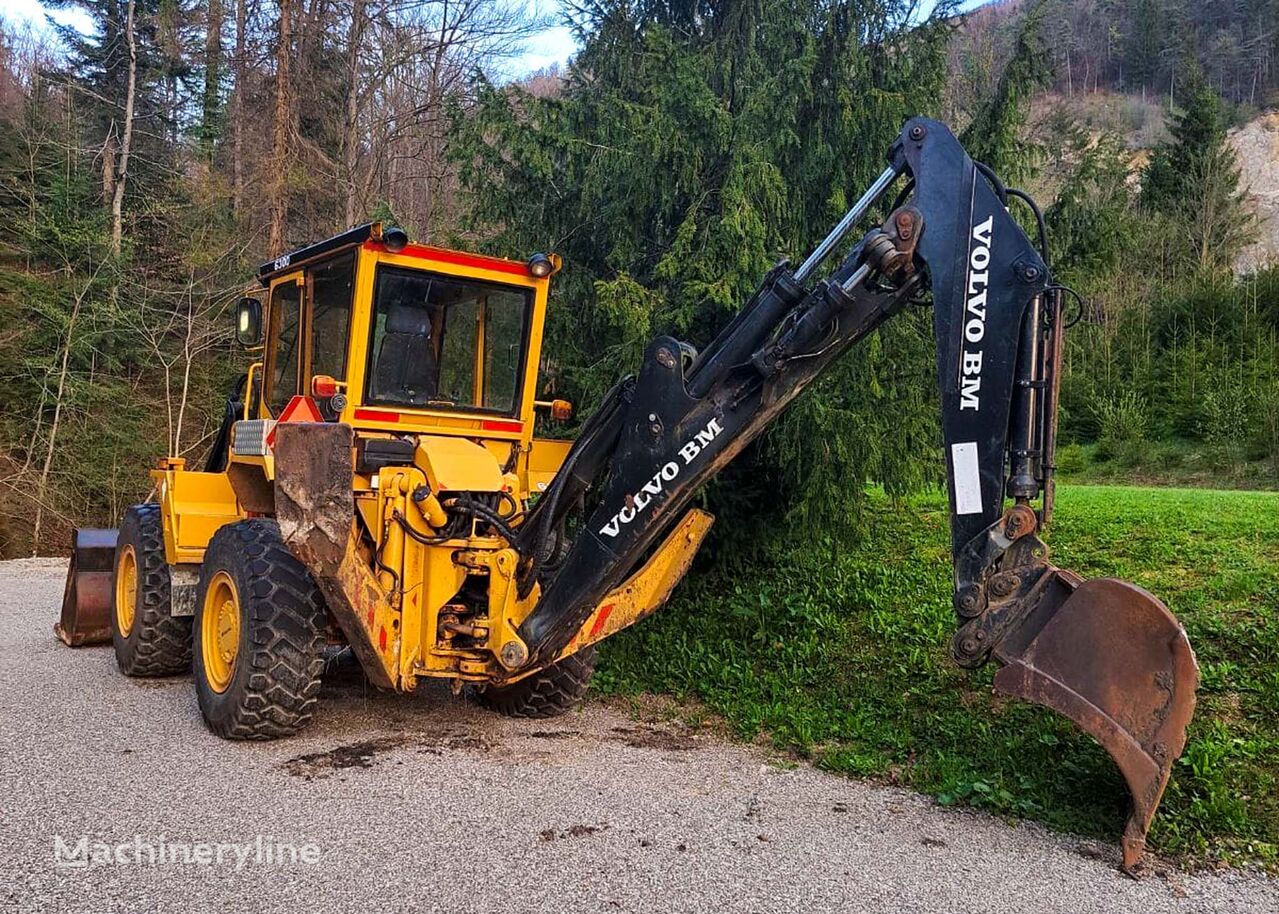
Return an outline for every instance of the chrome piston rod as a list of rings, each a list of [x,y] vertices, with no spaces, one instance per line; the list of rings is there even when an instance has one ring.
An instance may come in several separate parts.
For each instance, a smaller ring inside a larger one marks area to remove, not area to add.
[[[802,284],[806,281],[854,226],[879,199],[901,173],[894,167],[889,165],[797,270],[794,275],[795,279]]]

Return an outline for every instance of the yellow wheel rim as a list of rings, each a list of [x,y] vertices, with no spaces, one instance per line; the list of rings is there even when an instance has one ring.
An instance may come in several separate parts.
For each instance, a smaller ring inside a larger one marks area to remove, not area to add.
[[[127,544],[122,547],[118,561],[115,578],[115,612],[117,628],[121,636],[127,638],[130,634],[134,625],[136,614],[137,586],[137,562],[134,547]]]
[[[208,585],[202,610],[201,633],[201,648],[203,664],[208,685],[216,693],[226,692],[232,678],[240,640],[240,611],[237,592],[231,577],[224,571],[219,571]]]

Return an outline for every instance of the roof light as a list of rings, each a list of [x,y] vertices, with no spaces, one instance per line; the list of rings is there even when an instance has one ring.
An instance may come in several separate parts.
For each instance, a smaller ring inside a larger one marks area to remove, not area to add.
[[[387,250],[391,253],[398,253],[406,247],[409,241],[408,234],[402,229],[397,227],[386,229],[383,234],[383,242]]]
[[[551,258],[543,253],[536,253],[528,260],[528,268],[531,275],[537,278],[544,278],[551,275],[555,270],[555,266]]]

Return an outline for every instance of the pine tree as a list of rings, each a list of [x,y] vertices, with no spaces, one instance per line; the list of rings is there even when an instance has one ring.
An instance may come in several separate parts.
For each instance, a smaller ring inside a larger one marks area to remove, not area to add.
[[[221,138],[224,128],[223,92],[224,60],[222,45],[222,35],[226,12],[223,0],[207,0],[205,23],[205,56],[204,65],[201,121],[199,127],[199,135],[201,150],[205,157],[212,160],[216,144]]]
[[[1228,145],[1220,98],[1202,79],[1196,79],[1185,89],[1186,107],[1175,116],[1170,141],[1158,147],[1144,174],[1141,199],[1147,208],[1172,220],[1185,236],[1187,258],[1200,269],[1215,270],[1227,268],[1252,235],[1254,219],[1244,206],[1244,194],[1240,187],[1240,171],[1234,150]]]
[[[1044,17],[1048,4],[1042,0],[1030,4],[1015,31],[1011,53],[990,96],[985,98],[959,139],[973,158],[989,166],[1007,182],[1019,182],[1034,172],[1039,151],[1026,135],[1025,124],[1031,98],[1036,91],[1047,86],[1052,76],[1049,52],[1043,35]]]
[[[645,344],[656,333],[671,333],[702,346],[738,311],[768,268],[781,256],[803,257],[882,169],[883,156],[907,116],[932,110],[945,77],[943,55],[947,29],[938,19],[912,29],[909,2],[788,0],[776,3],[594,4],[581,49],[561,97],[543,100],[509,87],[482,90],[476,110],[459,124],[457,147],[478,218],[475,225],[502,252],[555,248],[566,257],[547,335],[560,391],[584,403],[592,403],[620,374],[634,369]],[[850,520],[867,476],[898,492],[918,483],[932,467],[937,427],[931,398],[932,348],[926,313],[915,309],[844,359],[790,409],[763,444],[741,456],[727,482],[714,488],[717,512],[747,522],[725,525],[754,536],[788,510],[801,530],[818,533]]]
[[[1124,42],[1123,57],[1125,68],[1124,74],[1126,85],[1133,87],[1146,87],[1154,81],[1160,69],[1160,52],[1163,46],[1163,33],[1162,10],[1158,0],[1139,0],[1131,6],[1130,20]]]

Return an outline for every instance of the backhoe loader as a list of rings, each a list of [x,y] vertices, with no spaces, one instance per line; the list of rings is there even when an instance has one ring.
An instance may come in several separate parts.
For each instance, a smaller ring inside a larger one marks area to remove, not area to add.
[[[802,265],[777,264],[728,325],[701,349],[666,335],[652,340],[636,373],[615,385],[571,441],[534,436],[538,410],[565,420],[570,404],[535,400],[549,281],[561,264],[554,254],[513,261],[410,243],[404,231],[373,222],[265,263],[257,275],[266,302],[246,296],[237,307],[237,337],[259,355],[232,391],[221,432],[203,471],[168,457],[153,472],[158,499],[127,510],[118,531],[78,531],[59,633],[70,645],[111,639],[121,671],[130,676],[165,676],[193,668],[198,704],[211,731],[230,739],[264,739],[292,734],[313,717],[327,649],[345,644],[376,687],[410,691],[425,676],[473,686],[482,703],[511,716],[544,717],[562,713],[583,697],[601,640],[655,612],[685,574],[713,519],[690,500],[839,355],[912,302],[932,296],[954,563],[954,661],[970,669],[995,661],[994,689],[1053,709],[1096,738],[1119,766],[1133,798],[1122,847],[1125,868],[1135,867],[1193,711],[1198,673],[1184,630],[1158,598],[1112,578],[1087,580],[1053,565],[1041,535],[1052,514],[1056,414],[1067,294],[1051,277],[1041,217],[1034,244],[1008,211],[1034,202],[971,159],[945,125],[917,117],[907,122],[889,151],[886,169]],[[846,246],[851,231],[896,188],[886,219]],[[845,255],[832,270],[821,272],[838,247]]]

